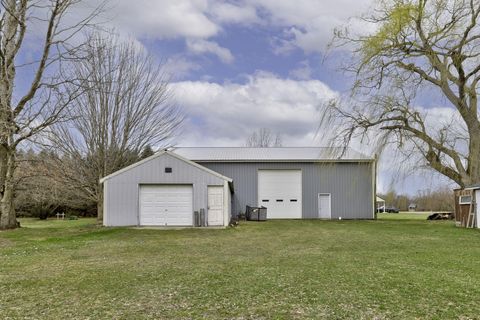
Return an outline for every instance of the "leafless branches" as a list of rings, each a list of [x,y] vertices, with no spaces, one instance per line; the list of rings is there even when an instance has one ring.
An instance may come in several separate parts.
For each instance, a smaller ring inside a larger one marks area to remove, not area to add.
[[[410,146],[432,168],[463,186],[480,181],[480,126],[478,110],[478,82],[480,78],[480,27],[478,23],[480,4],[479,0],[456,0],[448,1],[436,0],[388,1],[379,1],[372,15],[362,17],[363,21],[375,27],[375,32],[368,35],[354,35],[347,29],[337,30],[335,44],[341,47],[345,45],[353,46],[353,59],[343,69],[356,77],[349,100],[331,102],[321,124],[328,126],[335,124],[340,133],[337,137],[347,144],[354,138],[373,138],[378,143],[393,143],[400,149]],[[436,95],[439,91],[452,108],[450,121],[432,119],[428,109],[419,107],[419,102],[429,95]]]
[[[166,146],[172,142],[183,120],[183,115],[179,107],[173,103],[168,80],[161,66],[135,42],[122,42],[113,34],[106,36],[95,33],[88,38],[86,47],[87,59],[75,62],[71,71],[74,79],[79,79],[79,83],[67,84],[67,91],[75,92],[80,85],[83,93],[70,103],[69,115],[73,120],[55,125],[52,137],[54,144],[68,160],[62,159],[62,166],[66,176],[88,199],[94,199],[101,206],[102,198],[102,187],[97,184],[99,179],[137,160],[140,153],[147,145]]]
[[[79,55],[82,51],[83,44],[78,37],[86,29],[94,26],[95,19],[103,10],[103,2],[98,6],[89,10],[84,16],[78,15],[72,17],[71,12],[84,1],[79,0],[0,0],[0,228],[13,228],[17,226],[14,204],[14,174],[16,166],[16,153],[18,145],[25,140],[34,137],[55,123],[62,120],[69,105],[78,95],[79,91],[64,92],[60,89],[63,84],[72,80],[65,77],[62,69],[65,62],[84,58]],[[18,74],[22,70],[22,81],[26,82],[26,86],[18,86]],[[33,58],[26,55],[27,50],[35,52]]]
[[[255,131],[247,138],[246,143],[246,147],[282,147],[282,141],[281,137],[278,133],[274,134],[267,128],[261,128],[257,131]]]

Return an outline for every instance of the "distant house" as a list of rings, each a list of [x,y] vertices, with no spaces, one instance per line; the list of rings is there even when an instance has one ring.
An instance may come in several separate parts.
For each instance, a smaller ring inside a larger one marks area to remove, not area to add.
[[[412,203],[408,206],[408,210],[411,211],[417,211],[417,205],[413,203]]]
[[[245,211],[246,205],[267,207],[267,219],[373,219],[375,215],[375,184],[376,176],[374,159],[349,149],[343,150],[332,148],[177,148],[170,150],[165,150],[101,179],[104,187],[104,224],[108,226],[193,226],[195,211],[204,211],[208,226],[225,226],[229,224],[230,219]]]
[[[378,196],[376,196],[376,206],[377,212],[386,212],[386,201],[382,198]]]

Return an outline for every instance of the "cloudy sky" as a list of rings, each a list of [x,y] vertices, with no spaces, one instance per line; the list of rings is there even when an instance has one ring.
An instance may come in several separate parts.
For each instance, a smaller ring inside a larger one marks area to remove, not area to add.
[[[265,126],[282,135],[285,146],[317,146],[323,143],[321,134],[316,134],[320,117],[320,109],[323,103],[347,90],[348,86],[343,75],[336,71],[336,65],[330,60],[325,61],[323,53],[332,36],[333,27],[344,25],[349,18],[368,9],[369,1],[325,0],[302,0],[298,1],[260,0],[221,1],[213,0],[164,0],[160,1],[142,0],[133,1],[122,0],[112,3],[111,24],[122,33],[132,35],[152,53],[165,63],[174,80],[172,86],[176,94],[176,100],[186,111],[188,118],[183,134],[177,138],[180,145],[232,146],[242,146],[247,136],[254,130]]]
[[[109,2],[106,24],[116,29],[120,34],[135,38],[162,63],[171,75],[176,102],[183,107],[187,117],[183,132],[177,139],[177,144],[183,146],[243,146],[247,137],[256,129],[266,127],[281,135],[284,146],[321,146],[327,144],[325,133],[318,130],[322,104],[332,98],[347,94],[350,80],[338,70],[337,53],[329,54],[326,60],[325,51],[335,27],[358,22],[349,18],[367,11],[371,6],[371,0],[233,0],[229,1],[209,0],[119,0]],[[398,191],[414,193],[419,189],[431,188],[438,182],[430,178],[431,174],[413,175],[392,184],[391,177],[399,175],[389,165],[391,160],[386,158],[381,166],[380,188],[383,192],[393,184]],[[360,23],[356,28],[364,27]]]

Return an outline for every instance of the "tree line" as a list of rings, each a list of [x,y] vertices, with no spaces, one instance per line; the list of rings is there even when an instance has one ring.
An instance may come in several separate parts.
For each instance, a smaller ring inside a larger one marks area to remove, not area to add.
[[[410,205],[415,205],[415,211],[446,211],[453,212],[454,208],[454,193],[449,187],[441,187],[432,191],[431,189],[419,191],[417,195],[413,196],[398,194],[392,190],[384,194],[379,194],[380,197],[385,200],[386,206],[392,206],[397,208],[401,211],[407,211]],[[383,203],[379,204],[383,206]]]
[[[89,167],[96,155],[87,155],[75,157],[44,149],[37,151],[29,149],[25,151],[19,150],[16,155],[18,166],[15,175],[15,205],[17,212],[17,216],[38,217],[45,219],[58,213],[64,213],[68,216],[97,216],[99,195],[97,173]],[[117,167],[108,168],[114,171],[155,154],[153,150],[148,144],[140,153],[130,150],[124,154],[124,161]]]

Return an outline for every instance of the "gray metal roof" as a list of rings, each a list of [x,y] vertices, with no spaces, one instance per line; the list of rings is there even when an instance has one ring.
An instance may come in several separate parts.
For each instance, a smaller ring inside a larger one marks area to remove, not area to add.
[[[270,162],[277,161],[313,162],[330,161],[372,161],[374,159],[354,150],[350,148],[314,147],[274,147],[270,148],[242,147],[178,147],[171,150],[173,152],[178,154],[183,157],[193,161],[214,161],[243,162],[266,161]]]
[[[472,190],[480,189],[480,183],[479,183],[472,185],[465,188],[467,190],[474,189]]]

